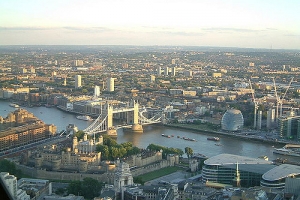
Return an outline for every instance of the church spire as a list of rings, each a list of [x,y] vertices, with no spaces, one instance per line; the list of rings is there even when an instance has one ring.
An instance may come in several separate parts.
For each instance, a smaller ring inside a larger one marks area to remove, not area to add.
[[[236,171],[235,176],[233,182],[233,186],[236,187],[241,187],[241,182],[239,168],[238,161],[236,164]]]

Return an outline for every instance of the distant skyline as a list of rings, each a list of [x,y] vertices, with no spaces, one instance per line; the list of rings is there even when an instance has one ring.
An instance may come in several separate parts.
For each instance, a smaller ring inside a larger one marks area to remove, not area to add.
[[[299,12],[300,4],[299,0],[218,0],[85,0],[2,0],[0,4],[0,45],[143,45],[202,46],[237,47],[241,48],[292,49],[300,49],[300,16]]]

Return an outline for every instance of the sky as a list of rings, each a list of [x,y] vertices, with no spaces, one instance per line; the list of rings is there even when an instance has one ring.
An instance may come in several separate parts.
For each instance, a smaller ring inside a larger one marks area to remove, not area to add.
[[[175,0],[0,0],[0,45],[142,45],[200,46],[281,49],[300,49],[300,0],[294,0]]]

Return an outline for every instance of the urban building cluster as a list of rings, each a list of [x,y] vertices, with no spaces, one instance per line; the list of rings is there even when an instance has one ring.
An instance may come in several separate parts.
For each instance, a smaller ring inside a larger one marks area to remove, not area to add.
[[[26,110],[22,109],[18,109],[13,112],[8,114],[8,116],[4,118],[0,115],[0,150],[3,151],[16,147],[20,147],[24,145],[42,140],[56,135],[56,126],[52,124],[45,124],[44,122],[37,118],[31,113]]]
[[[130,114],[117,113],[117,109],[128,108],[130,101],[138,102],[140,109],[145,108],[149,117],[153,117],[156,112],[164,113],[166,123],[172,124],[185,123],[201,123],[212,124],[219,132],[240,134],[246,129],[255,129],[254,134],[264,131],[268,132],[271,141],[287,141],[300,142],[300,118],[299,113],[300,91],[299,78],[300,70],[299,53],[293,51],[281,52],[269,52],[228,49],[218,51],[188,47],[82,47],[81,52],[75,52],[65,47],[40,47],[29,47],[25,50],[20,47],[9,47],[0,49],[0,100],[11,101],[11,106],[17,109],[6,117],[0,117],[0,150],[4,151],[56,136],[57,131],[55,125],[46,124],[24,109],[18,107],[54,106],[67,112],[97,117],[106,110],[109,115],[132,124],[139,113],[134,111]],[[269,161],[228,154],[221,154],[207,159],[191,156],[188,164],[191,172],[198,172],[202,167],[202,175],[183,180],[171,180],[142,186],[134,183],[133,177],[170,166],[181,166],[179,155],[169,155],[164,159],[161,151],[153,152],[144,152],[115,162],[103,161],[101,153],[96,151],[97,145],[103,144],[103,138],[85,134],[82,140],[72,136],[68,143],[58,143],[27,151],[20,156],[16,162],[23,171],[42,180],[22,179],[18,183],[16,177],[1,171],[1,179],[9,189],[10,195],[17,199],[28,199],[27,187],[34,188],[34,196],[44,193],[44,199],[56,199],[63,198],[52,194],[50,179],[81,180],[89,176],[107,184],[99,194],[101,199],[233,199],[299,199],[300,192],[299,166],[288,164],[275,165]],[[75,194],[68,199],[83,199]],[[278,151],[288,151],[287,147]],[[127,115],[132,115],[128,121]],[[114,114],[112,108],[116,110]]]
[[[32,47],[25,51],[33,54],[19,53],[17,57],[10,53],[19,49],[3,50],[0,68],[2,82],[0,92],[0,98],[9,99],[21,105],[27,106],[54,105],[60,105],[67,108],[73,104],[95,104],[96,99],[121,101],[126,102],[132,99],[137,100],[141,105],[158,109],[173,106],[174,110],[168,112],[173,121],[188,122],[199,120],[221,124],[222,117],[227,109],[239,108],[244,118],[244,127],[252,127],[259,130],[272,130],[277,129],[277,137],[287,139],[299,140],[299,128],[289,128],[290,120],[294,124],[298,123],[299,95],[300,90],[297,76],[300,72],[296,54],[292,52],[250,52],[243,50],[225,50],[218,53],[210,50],[184,47],[178,48],[159,48],[155,49],[144,47],[129,48],[125,47],[120,51],[118,47],[114,49],[102,47],[96,47],[92,49],[83,48],[81,52],[76,54],[63,48],[59,49],[47,47],[47,52],[41,49],[37,51]],[[90,114],[99,113],[99,109],[95,111],[73,107],[75,112]],[[89,96],[92,102],[85,102],[70,100],[85,95]],[[58,98],[69,98],[66,103],[57,103]],[[286,59],[286,63],[281,62]]]

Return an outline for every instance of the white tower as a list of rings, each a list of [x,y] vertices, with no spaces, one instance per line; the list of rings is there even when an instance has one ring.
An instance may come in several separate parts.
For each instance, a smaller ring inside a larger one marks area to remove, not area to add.
[[[100,87],[96,85],[94,88],[94,97],[99,97],[101,93],[100,92]]]
[[[81,75],[75,75],[75,88],[80,88],[81,86]]]
[[[114,91],[114,81],[115,79],[110,77],[110,78],[107,79],[107,91],[112,92]]]

